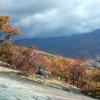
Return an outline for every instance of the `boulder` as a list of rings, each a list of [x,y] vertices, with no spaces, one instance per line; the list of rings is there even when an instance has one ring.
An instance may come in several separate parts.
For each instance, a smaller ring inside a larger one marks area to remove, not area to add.
[[[51,78],[52,76],[51,72],[43,70],[38,70],[40,71],[37,71],[36,75],[44,76],[46,78]]]

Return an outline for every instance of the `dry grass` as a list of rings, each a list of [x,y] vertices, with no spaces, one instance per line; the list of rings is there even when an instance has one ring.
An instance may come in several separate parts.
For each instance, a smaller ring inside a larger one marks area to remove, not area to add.
[[[48,86],[59,89],[70,91],[70,90],[78,92],[80,92],[80,89],[76,87],[65,83],[61,81],[59,81],[55,79],[51,78],[53,79],[48,79],[37,77],[35,74],[34,76],[30,75],[29,77],[25,77],[33,81],[34,82],[36,82],[43,85]],[[20,77],[24,77],[26,76],[22,76]]]
[[[15,70],[7,68],[0,66],[0,73],[19,73],[20,71]]]

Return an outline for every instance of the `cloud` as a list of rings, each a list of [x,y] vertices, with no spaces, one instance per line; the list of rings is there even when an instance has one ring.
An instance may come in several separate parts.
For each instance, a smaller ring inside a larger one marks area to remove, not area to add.
[[[13,23],[14,26],[20,27],[23,32],[23,34],[19,36],[23,37],[28,36],[26,37],[45,36],[65,36],[78,33],[82,33],[92,31],[100,28],[100,5],[100,0],[78,0],[39,0],[27,0],[29,1],[21,0],[0,0],[0,15],[7,15],[11,16]]]

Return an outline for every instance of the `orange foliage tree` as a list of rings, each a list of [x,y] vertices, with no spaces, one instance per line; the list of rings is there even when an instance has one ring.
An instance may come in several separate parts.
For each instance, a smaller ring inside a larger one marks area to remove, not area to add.
[[[13,36],[21,33],[19,29],[15,28],[10,25],[10,20],[9,16],[0,16],[0,37],[1,35],[0,40],[1,43],[10,41],[12,37]]]
[[[82,87],[84,85],[84,81],[85,82],[87,77],[86,76],[86,65],[81,62],[81,60],[77,60],[75,64],[71,66],[70,65],[69,71],[67,79],[68,77],[68,79],[72,84],[77,86],[78,87]]]

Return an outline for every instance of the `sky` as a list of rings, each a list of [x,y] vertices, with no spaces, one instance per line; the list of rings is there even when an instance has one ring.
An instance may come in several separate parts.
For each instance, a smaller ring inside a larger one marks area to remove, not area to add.
[[[0,0],[0,15],[6,15],[11,17],[11,24],[21,29],[22,33],[20,36],[21,37],[31,37],[29,38],[36,37],[51,37],[62,36],[66,36],[74,34],[80,34],[88,32],[93,31],[100,28],[100,0]]]

